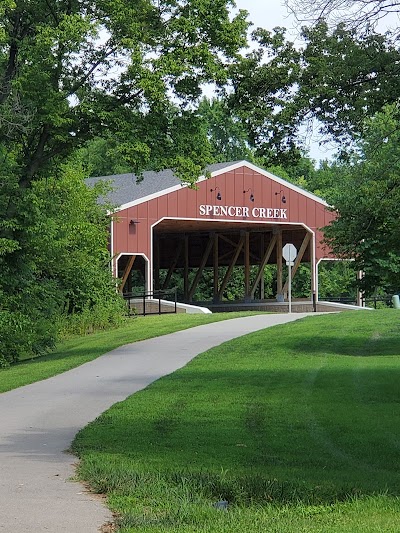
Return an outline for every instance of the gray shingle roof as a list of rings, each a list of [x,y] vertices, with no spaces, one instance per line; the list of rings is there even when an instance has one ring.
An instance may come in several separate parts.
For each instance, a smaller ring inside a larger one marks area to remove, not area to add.
[[[111,190],[107,195],[107,199],[113,206],[120,206],[127,203],[147,196],[182,183],[173,173],[170,169],[158,172],[148,171],[143,172],[143,179],[138,182],[136,175],[132,173],[106,176],[95,177],[87,179],[86,183],[91,186],[100,181],[110,184]],[[100,198],[100,203],[106,199]]]
[[[108,201],[114,206],[120,206],[147,196],[164,190],[174,186],[182,184],[182,181],[176,177],[171,169],[167,169],[159,172],[149,171],[144,171],[142,181],[137,181],[137,176],[133,173],[87,178],[86,183],[91,186],[100,181],[109,183],[111,187],[111,191],[107,194],[107,198],[98,198],[101,203]],[[231,166],[238,162],[228,162],[226,163],[218,163],[207,166],[207,170],[212,173]]]
[[[86,181],[89,186],[93,186],[97,182],[101,182],[109,183],[112,190],[108,193],[106,198],[99,197],[99,203],[111,203],[113,207],[117,208],[129,203],[137,201],[150,195],[156,194],[176,186],[182,185],[182,181],[176,177],[171,169],[167,169],[159,172],[151,171],[144,171],[143,178],[140,182],[136,175],[132,173],[88,178]],[[324,200],[313,194],[262,169],[252,164],[245,161],[234,161],[230,162],[211,164],[206,168],[211,174],[233,166],[234,165],[240,166],[246,164],[279,183],[326,206],[329,206]]]
[[[210,165],[206,167],[207,169],[210,173],[218,171],[224,169],[240,162],[242,161],[237,160],[239,161],[234,161],[222,163],[217,163]]]

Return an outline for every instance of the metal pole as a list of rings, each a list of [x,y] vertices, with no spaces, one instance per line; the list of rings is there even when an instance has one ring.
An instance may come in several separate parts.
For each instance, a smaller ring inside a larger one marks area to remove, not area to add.
[[[288,293],[289,309],[289,313],[293,312],[292,311],[291,292],[291,257],[289,253],[289,259],[288,274],[289,278],[288,289]]]
[[[289,250],[289,283],[288,287],[289,295],[289,313],[293,312],[292,311],[292,286],[291,277],[292,259],[291,255],[292,249],[291,247]]]

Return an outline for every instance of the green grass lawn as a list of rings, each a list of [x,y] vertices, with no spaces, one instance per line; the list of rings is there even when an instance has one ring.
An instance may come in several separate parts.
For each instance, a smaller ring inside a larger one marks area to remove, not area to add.
[[[202,314],[174,314],[139,317],[127,320],[126,324],[121,327],[84,336],[75,336],[60,342],[54,351],[45,356],[30,360],[23,361],[6,369],[0,369],[0,393],[47,378],[71,369],[96,358],[101,355],[122,345],[166,334],[200,325],[223,320],[258,314],[253,312],[236,312],[234,313]]]
[[[79,473],[96,491],[107,494],[110,507],[116,513],[121,532],[216,532],[321,532],[399,532],[400,503],[400,312],[392,310],[371,312],[352,312],[314,317],[262,331],[231,341],[202,354],[182,369],[160,380],[112,408],[78,434],[72,449],[82,458]],[[227,511],[217,509],[213,504],[222,500],[229,502]]]

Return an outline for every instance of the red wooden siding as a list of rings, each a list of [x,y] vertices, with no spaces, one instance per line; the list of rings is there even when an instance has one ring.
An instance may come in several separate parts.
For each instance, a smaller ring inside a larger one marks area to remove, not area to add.
[[[319,228],[326,226],[334,215],[321,203],[311,198],[273,180],[254,170],[244,166],[198,183],[198,190],[184,188],[158,197],[120,211],[115,215],[113,251],[115,255],[122,253],[141,253],[151,258],[151,226],[163,218],[170,218],[229,221],[252,221],[264,224],[281,225],[284,230],[285,223],[304,224],[316,234],[316,260],[329,256],[329,250],[321,244],[323,235]],[[234,206],[249,207],[249,216],[222,217],[213,215],[206,217],[199,214],[199,205]],[[252,208],[286,209],[287,219],[261,219],[252,215]],[[221,196],[220,202],[216,198],[219,189]],[[254,202],[249,201],[251,192],[254,196]],[[282,196],[286,196],[286,204],[282,203]]]

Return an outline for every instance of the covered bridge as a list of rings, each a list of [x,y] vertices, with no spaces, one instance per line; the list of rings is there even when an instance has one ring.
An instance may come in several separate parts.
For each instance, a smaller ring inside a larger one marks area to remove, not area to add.
[[[143,274],[145,291],[150,292],[168,287],[174,272],[179,272],[183,279],[183,300],[191,303],[204,269],[212,269],[212,302],[215,306],[223,302],[225,289],[235,266],[241,266],[244,271],[241,302],[247,303],[264,301],[264,269],[267,264],[276,264],[276,302],[283,302],[287,297],[288,279],[285,279],[282,255],[282,249],[287,242],[294,244],[298,252],[292,271],[292,279],[302,261],[310,264],[310,300],[315,303],[318,299],[317,263],[330,255],[330,251],[322,242],[323,234],[321,229],[331,221],[334,215],[322,199],[246,161],[212,164],[208,169],[210,177],[201,176],[195,189],[184,184],[169,170],[158,172],[145,172],[143,181],[138,182],[135,175],[128,174],[91,178],[88,183],[104,180],[110,181],[113,189],[108,198],[116,207],[112,217],[110,242],[113,273],[122,280],[121,291],[129,291],[132,272],[139,269]],[[256,266],[257,274],[250,276],[251,266]]]

